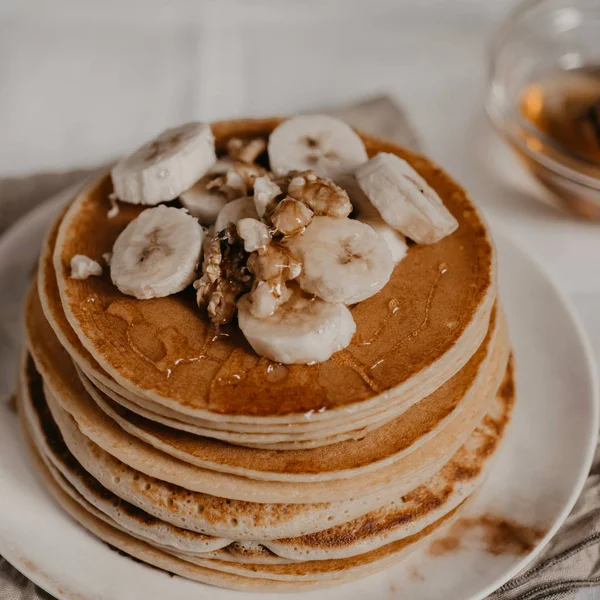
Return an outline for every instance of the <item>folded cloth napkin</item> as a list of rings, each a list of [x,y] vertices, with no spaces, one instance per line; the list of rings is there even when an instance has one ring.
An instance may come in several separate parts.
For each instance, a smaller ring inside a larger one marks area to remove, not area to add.
[[[488,600],[532,600],[573,598],[577,589],[600,587],[600,447],[583,492],[571,514],[550,543],[539,556],[515,577],[490,596]],[[72,184],[91,174],[94,170],[78,170],[64,173],[36,175],[26,178],[13,178],[0,180],[0,233],[40,202]],[[360,103],[325,111],[345,120],[358,129],[390,139],[409,148],[418,149],[419,143],[403,110],[387,96],[380,96]],[[0,557],[0,600],[51,600],[51,596],[34,585]]]

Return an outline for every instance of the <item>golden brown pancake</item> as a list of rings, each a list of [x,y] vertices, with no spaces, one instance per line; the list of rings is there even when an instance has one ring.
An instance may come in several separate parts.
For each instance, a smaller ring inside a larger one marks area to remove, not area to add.
[[[116,385],[114,381],[105,375],[82,345],[69,325],[61,305],[52,264],[51,256],[58,226],[58,222],[49,233],[47,242],[42,254],[39,275],[39,288],[45,314],[51,323],[64,346],[91,380],[112,398],[126,407],[152,419],[186,431],[252,447],[267,448],[271,450],[313,448],[342,441],[362,438],[369,432],[406,410],[410,404],[395,406],[390,402],[391,407],[383,409],[377,406],[368,411],[362,411],[357,418],[351,414],[340,424],[329,421],[311,423],[311,432],[289,433],[293,427],[299,429],[306,423],[269,426],[269,431],[279,427],[279,431],[288,431],[284,434],[251,433],[241,434],[228,431],[229,427],[243,431],[247,428],[257,428],[253,431],[260,430],[264,425],[239,424],[227,422],[218,423],[222,431],[206,430],[214,424],[209,421],[204,420],[201,427],[163,416],[165,414],[178,414],[155,403],[154,408],[159,410],[161,415],[140,407],[132,394],[127,395],[133,402],[111,390],[108,385]],[[312,431],[313,426],[328,433],[326,437],[322,437],[323,431],[316,432]],[[413,402],[419,397],[419,393],[412,392]],[[360,429],[353,429],[360,425]]]
[[[465,367],[432,394],[390,422],[369,432],[363,432],[360,437],[314,449],[279,451],[275,450],[240,447],[221,441],[176,430],[142,417],[113,402],[83,377],[82,381],[88,392],[97,404],[128,433],[173,456],[191,464],[210,469],[262,479],[286,481],[312,481],[351,476],[367,469],[374,470],[384,462],[392,462],[434,436],[459,414],[459,408],[468,404],[470,395],[476,394],[479,387],[487,385],[488,364],[498,347],[508,348],[504,322],[497,323],[493,314],[491,328],[483,343]],[[503,370],[506,364],[501,363],[499,368]]]
[[[102,540],[140,560],[194,580],[239,590],[292,591],[334,585],[380,571],[408,555],[430,539],[433,534],[444,531],[458,515],[456,510],[428,527],[418,534],[356,557],[280,565],[240,564],[214,559],[199,559],[178,555],[160,550],[111,526],[94,516],[66,494],[52,476],[27,435],[28,446],[36,468],[53,497],[71,517]]]
[[[321,364],[281,365],[255,355],[235,323],[217,330],[197,307],[192,289],[164,298],[142,301],[119,293],[106,269],[103,276],[74,281],[70,276],[70,258],[79,253],[101,262],[122,230],[145,208],[121,203],[118,216],[108,219],[112,186],[108,173],[91,182],[73,200],[48,234],[38,269],[38,283],[28,297],[26,311],[27,345],[32,358],[23,364],[20,410],[37,464],[51,492],[67,512],[96,535],[137,558],[190,578],[232,588],[280,591],[321,587],[368,575],[404,558],[450,522],[486,476],[511,415],[514,391],[505,318],[497,300],[495,252],[486,226],[462,189],[428,159],[363,134],[369,156],[388,151],[406,159],[439,194],[460,225],[455,233],[433,245],[412,245],[381,292],[351,308],[358,329],[350,346]],[[212,126],[220,149],[232,137],[267,136],[280,119],[226,121]]]
[[[38,368],[62,409],[72,415],[80,428],[97,444],[120,460],[152,476],[179,484],[184,480],[186,488],[224,497],[250,501],[304,503],[318,497],[325,501],[344,500],[370,491],[374,493],[395,486],[405,486],[410,489],[423,482],[446,460],[454,453],[478,423],[499,386],[508,356],[508,346],[499,347],[499,356],[490,367],[491,371],[485,387],[478,389],[461,411],[441,432],[392,464],[385,464],[373,472],[365,470],[349,478],[307,482],[300,486],[293,482],[281,481],[262,481],[188,465],[153,449],[124,431],[98,407],[83,386],[71,361],[45,320],[35,293],[29,297],[26,319],[29,347]]]
[[[402,550],[408,555],[409,549],[405,546],[390,556],[378,557],[361,568],[354,568],[353,561],[334,572],[331,578],[311,579],[310,575],[304,576],[299,581],[290,579],[280,580],[275,578],[247,577],[197,565],[140,541],[95,518],[67,496],[55,482],[39,458],[35,457],[37,468],[54,498],[68,514],[86,529],[111,546],[141,561],[175,574],[200,582],[242,591],[289,592],[317,589],[336,585],[357,579],[384,569],[397,561]],[[419,541],[422,544],[431,540],[436,533],[441,535],[450,524],[455,515],[448,519],[437,532],[434,525],[417,541],[411,550],[417,550]]]
[[[82,468],[69,451],[45,403],[40,379],[30,358],[24,366],[23,381],[22,408],[37,449],[51,471],[58,470],[58,477],[54,473],[54,478],[71,497],[102,520],[154,545],[183,553],[238,562],[260,562],[264,564],[282,564],[281,556],[286,560],[319,560],[348,557],[414,534],[456,507],[481,483],[503,436],[512,411],[514,392],[511,365],[507,370],[504,381],[488,414],[463,446],[440,472],[429,481],[407,495],[361,517],[317,533],[293,538],[259,542],[231,544],[229,540],[213,538],[160,521],[114,495],[102,486]]]
[[[427,159],[363,135],[370,156],[379,151],[392,152],[407,159],[436,190],[459,222],[458,230],[434,246],[413,246],[381,293],[351,308],[358,328],[350,347],[318,365],[289,365],[282,370],[252,351],[235,325],[225,327],[218,334],[196,307],[193,294],[186,292],[165,298],[142,301],[120,294],[108,274],[78,282],[68,277],[71,256],[82,253],[96,259],[110,250],[119,232],[143,209],[123,203],[118,217],[107,219],[108,197],[112,189],[108,176],[86,187],[69,208],[60,226],[54,256],[54,264],[65,312],[79,339],[104,370],[124,388],[180,412],[204,418],[225,419],[247,418],[249,422],[302,420],[305,413],[316,410],[315,420],[332,418],[349,406],[372,406],[364,401],[385,399],[385,393],[413,383],[436,382],[432,390],[456,372],[468,360],[484,338],[495,293],[495,273],[493,247],[484,224],[462,189]],[[220,144],[230,137],[257,130],[266,136],[278,121],[274,120],[217,123],[213,129]]]

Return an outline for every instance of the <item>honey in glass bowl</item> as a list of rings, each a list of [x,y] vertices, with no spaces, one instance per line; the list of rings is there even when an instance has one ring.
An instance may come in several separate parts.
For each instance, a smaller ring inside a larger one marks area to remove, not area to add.
[[[600,219],[600,2],[587,0],[533,0],[522,5],[501,27],[494,42],[491,60],[490,86],[486,106],[488,114],[501,135],[515,150],[533,176],[549,191],[555,204],[572,212],[590,219]]]

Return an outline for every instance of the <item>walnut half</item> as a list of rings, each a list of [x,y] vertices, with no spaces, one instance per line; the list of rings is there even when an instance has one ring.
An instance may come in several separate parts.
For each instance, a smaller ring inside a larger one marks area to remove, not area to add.
[[[277,232],[287,236],[292,236],[303,231],[305,227],[309,224],[313,216],[313,211],[304,203],[292,198],[284,198],[276,207],[270,217],[273,226]]]
[[[347,192],[329,179],[317,176],[313,171],[294,173],[287,188],[287,195],[307,205],[315,214],[336,217],[346,217],[350,215],[352,208]]]
[[[198,307],[205,307],[211,322],[217,325],[221,325],[231,322],[235,316],[237,298],[251,288],[252,280],[252,275],[247,267],[248,254],[244,249],[243,244],[238,236],[234,226],[231,225],[217,235],[208,237],[205,242],[202,269],[202,276],[194,282]]]

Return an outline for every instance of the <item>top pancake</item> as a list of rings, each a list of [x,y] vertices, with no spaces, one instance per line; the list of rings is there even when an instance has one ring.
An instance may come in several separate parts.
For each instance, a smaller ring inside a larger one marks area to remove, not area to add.
[[[71,280],[69,263],[74,254],[83,254],[101,262],[102,253],[110,252],[118,235],[144,208],[121,203],[118,217],[107,219],[112,185],[107,175],[87,186],[74,201],[60,224],[54,255],[54,265],[65,314],[82,343],[109,375],[125,388],[185,413],[219,417],[282,418],[289,419],[315,410],[315,418],[327,418],[344,409],[432,375],[431,370],[440,366],[442,383],[467,362],[485,336],[495,295],[495,272],[493,244],[480,217],[459,186],[431,162],[402,148],[362,135],[370,157],[384,150],[405,158],[427,180],[459,222],[457,231],[435,245],[413,245],[382,291],[351,309],[358,328],[350,346],[322,364],[281,366],[255,354],[234,324],[216,330],[196,306],[192,290],[165,298],[139,300],[122,294],[111,282],[109,273],[83,280]],[[217,123],[213,127],[219,146],[234,136],[267,135],[279,123],[276,119]]]

